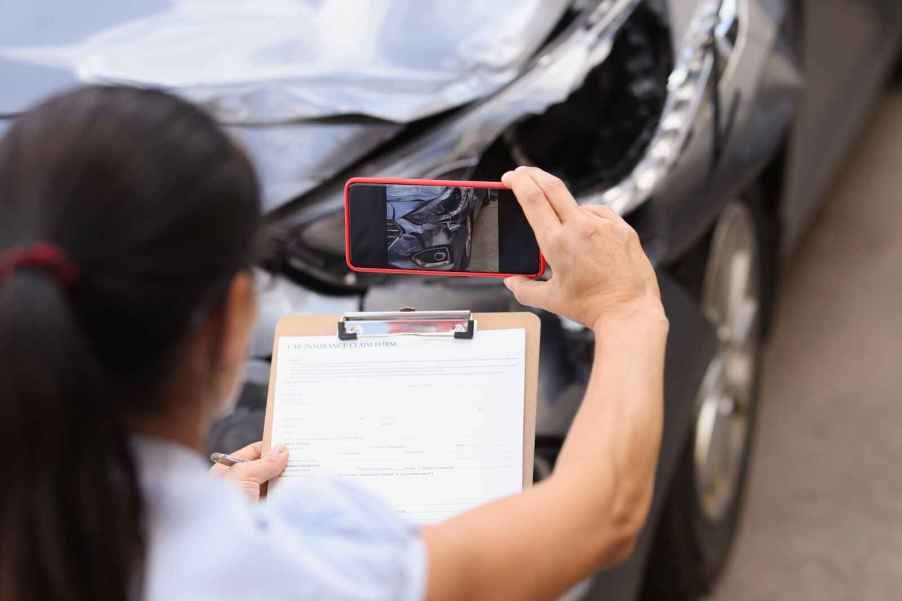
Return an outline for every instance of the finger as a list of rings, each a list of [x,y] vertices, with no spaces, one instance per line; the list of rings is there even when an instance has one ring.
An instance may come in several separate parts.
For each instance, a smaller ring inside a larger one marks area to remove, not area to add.
[[[228,472],[229,467],[219,463],[215,463],[210,469],[210,473],[222,476]]]
[[[262,441],[258,441],[229,454],[236,458],[250,461],[255,460],[260,458],[262,453]]]
[[[505,286],[512,292],[519,303],[525,305],[533,307],[544,308],[544,301],[546,294],[548,283],[534,280],[521,276],[506,278],[504,281]]]
[[[284,470],[287,464],[288,458],[288,453],[287,448],[283,445],[279,445],[269,453],[257,460],[250,461],[232,466],[227,475],[233,479],[253,482],[257,484],[262,484],[280,475]]]
[[[502,182],[512,189],[527,219],[535,234],[540,246],[546,250],[555,231],[561,227],[560,220],[542,191],[528,175],[521,171],[509,171],[502,176]]]
[[[255,460],[260,458],[262,450],[262,442],[258,441],[229,454],[233,457],[249,461]],[[210,472],[219,475],[223,475],[229,470],[230,466],[219,463],[216,463],[211,467]]]
[[[561,179],[536,167],[519,167],[518,170],[524,170],[529,176],[542,190],[551,205],[562,221],[565,221],[570,218],[579,210],[579,206],[566,186]]]

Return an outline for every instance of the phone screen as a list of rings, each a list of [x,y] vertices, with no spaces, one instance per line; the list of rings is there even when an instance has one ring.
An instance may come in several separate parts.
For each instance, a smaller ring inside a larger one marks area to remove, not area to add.
[[[511,190],[462,186],[355,183],[348,188],[349,261],[354,267],[399,270],[536,275],[541,269],[540,253],[534,234]]]

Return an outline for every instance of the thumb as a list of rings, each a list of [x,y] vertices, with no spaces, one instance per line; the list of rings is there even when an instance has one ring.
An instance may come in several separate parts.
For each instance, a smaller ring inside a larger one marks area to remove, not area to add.
[[[504,279],[504,284],[514,295],[518,302],[524,305],[540,308],[544,307],[544,300],[547,283],[531,279],[521,276],[516,276]]]
[[[243,481],[248,481],[262,484],[280,475],[284,470],[287,464],[288,458],[288,453],[287,448],[283,445],[278,445],[260,459],[246,462],[234,466],[229,470],[234,477]]]

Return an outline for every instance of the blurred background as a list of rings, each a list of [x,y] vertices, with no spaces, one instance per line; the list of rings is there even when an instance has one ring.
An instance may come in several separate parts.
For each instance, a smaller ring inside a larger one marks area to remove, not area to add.
[[[565,599],[644,600],[896,599],[902,575],[902,446],[897,367],[902,340],[901,279],[902,173],[902,4],[896,0],[519,0],[515,1],[387,0],[97,0],[86,2],[0,0],[0,136],[15,115],[46,95],[80,83],[114,82],[165,88],[204,106],[247,150],[261,174],[271,251],[261,264],[262,308],[239,406],[210,433],[210,449],[231,450],[261,437],[275,320],[288,313],[333,313],[414,306],[421,309],[521,310],[497,282],[365,276],[348,272],[343,259],[342,185],[352,175],[494,180],[516,164],[535,164],[564,178],[580,202],[611,205],[637,229],[656,267],[671,323],[666,374],[666,422],[654,504],[633,558],[576,586]],[[535,478],[549,475],[588,378],[593,342],[590,331],[552,315],[543,314]]]

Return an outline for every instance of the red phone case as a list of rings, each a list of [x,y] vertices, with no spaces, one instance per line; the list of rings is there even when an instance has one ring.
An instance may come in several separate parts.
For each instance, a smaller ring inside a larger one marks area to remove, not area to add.
[[[350,261],[349,201],[349,190],[352,185],[358,183],[372,184],[423,185],[449,187],[462,187],[492,189],[509,189],[501,182],[415,179],[393,178],[388,177],[378,178],[356,177],[348,180],[344,188],[345,233],[345,252],[346,264],[352,271],[373,273],[442,276],[454,276],[500,278],[524,275],[529,278],[534,279],[539,277],[544,273],[546,264],[543,254],[539,256],[540,263],[538,272],[530,275],[518,274],[476,272],[426,270],[390,268],[374,268],[354,266]]]

